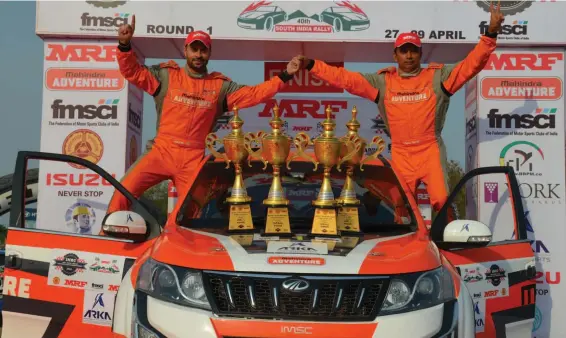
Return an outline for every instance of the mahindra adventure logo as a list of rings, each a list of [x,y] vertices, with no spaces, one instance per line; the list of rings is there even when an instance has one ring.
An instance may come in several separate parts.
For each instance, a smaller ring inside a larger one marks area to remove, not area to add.
[[[62,99],[55,99],[51,106],[53,119],[82,119],[91,120],[95,119],[108,120],[113,120],[117,119],[119,99],[100,99],[95,103],[83,105],[84,104],[65,104]]]
[[[253,30],[262,30],[270,32],[285,33],[334,33],[350,31],[359,31],[368,29],[370,26],[370,21],[367,15],[358,5],[354,4],[350,1],[334,1],[335,6],[327,7],[325,3],[309,2],[310,9],[307,13],[301,9],[296,9],[296,3],[292,3],[281,1],[277,1],[280,5],[275,5],[273,1],[256,1],[247,6],[240,14],[237,20],[237,25],[241,28]],[[314,9],[319,5],[320,9]]]
[[[498,39],[511,40],[529,40],[528,31],[528,21],[516,20],[509,24],[502,25],[498,33]],[[489,25],[489,21],[482,21],[479,26],[480,30],[480,34],[483,35],[487,33]]]
[[[119,26],[130,23],[129,22],[130,13],[115,13],[110,16],[99,16],[85,12],[84,12],[80,18],[81,20],[81,31],[104,32],[117,32]]]

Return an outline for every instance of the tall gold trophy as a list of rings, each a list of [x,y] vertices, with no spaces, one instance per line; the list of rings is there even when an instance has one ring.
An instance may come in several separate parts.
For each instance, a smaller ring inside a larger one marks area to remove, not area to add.
[[[367,143],[365,139],[359,136],[358,131],[360,124],[357,119],[357,109],[355,105],[352,110],[352,118],[346,125],[348,131],[346,135],[341,138],[343,143],[341,153],[346,165],[346,176],[345,183],[341,191],[341,196],[337,199],[338,209],[338,229],[341,233],[342,237],[342,242],[340,246],[349,247],[354,247],[357,243],[363,234],[360,230],[358,209],[360,202],[356,197],[356,193],[354,189],[354,180],[353,178],[355,166],[360,165],[362,172],[364,163],[377,158],[380,153],[385,149],[385,142],[381,137],[377,136],[374,137],[371,144],[376,147],[376,151],[370,155],[363,158]],[[351,154],[354,150],[354,155],[346,159],[346,154]]]
[[[312,229],[310,235],[316,237],[320,237],[328,239],[327,244],[339,238],[336,213],[337,202],[333,194],[330,176],[331,168],[336,165],[339,167],[341,163],[354,155],[355,151],[355,146],[351,144],[353,150],[341,157],[343,142],[352,143],[344,139],[343,141],[334,136],[335,123],[331,118],[331,109],[327,106],[326,113],[326,118],[322,124],[324,129],[323,133],[312,142],[306,133],[298,133],[295,137],[294,142],[297,148],[297,153],[292,158],[301,157],[312,161],[315,166],[314,171],[317,171],[318,164],[322,164],[324,168],[323,181],[317,199],[311,203],[316,207],[315,212]],[[307,145],[314,145],[314,149],[316,160],[304,152],[305,146],[305,140],[309,140]]]
[[[206,147],[215,157],[224,159],[226,163],[226,169],[230,168],[230,163],[234,163],[235,173],[235,179],[232,187],[231,196],[225,200],[230,206],[229,232],[240,233],[244,233],[253,232],[254,228],[252,218],[250,206],[251,198],[247,194],[242,174],[242,164],[249,156],[244,135],[242,129],[243,121],[239,116],[237,107],[233,107],[234,115],[229,123],[232,129],[231,133],[219,140],[217,135],[213,133],[208,134],[206,138]],[[242,235],[235,240],[247,242],[253,240],[253,234],[251,235]],[[224,146],[224,153],[219,153],[213,146],[218,142],[222,142]]]
[[[275,115],[269,123],[273,131],[269,134],[260,133],[262,134],[247,133],[245,146],[250,155],[248,162],[253,158],[261,160],[264,164],[264,171],[270,163],[273,169],[273,178],[267,198],[263,201],[263,205],[268,206],[266,222],[266,226],[263,234],[267,236],[275,236],[288,237],[292,236],[290,225],[288,208],[289,200],[285,197],[280,174],[282,165],[285,164],[290,152],[291,138],[283,133],[281,129],[284,122],[280,117],[280,113],[279,109],[276,105],[273,109]],[[256,142],[261,143],[260,149],[254,152],[251,148],[251,142]]]

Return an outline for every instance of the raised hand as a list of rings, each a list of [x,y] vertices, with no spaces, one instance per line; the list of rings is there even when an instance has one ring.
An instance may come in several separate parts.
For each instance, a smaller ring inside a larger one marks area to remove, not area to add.
[[[493,1],[490,2],[490,14],[491,12],[490,20],[490,24],[488,28],[488,32],[491,33],[497,33],[500,31],[502,23],[504,22],[504,17],[500,10],[501,6],[500,1],[502,0],[498,0],[498,5],[496,10],[493,5]]]
[[[120,26],[118,30],[118,38],[120,43],[125,45],[129,44],[133,36],[135,29],[135,15],[132,15],[132,19],[131,24],[125,24]]]

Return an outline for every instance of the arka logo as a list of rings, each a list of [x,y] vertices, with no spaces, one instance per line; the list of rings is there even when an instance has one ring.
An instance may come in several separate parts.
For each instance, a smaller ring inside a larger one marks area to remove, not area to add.
[[[77,104],[63,104],[63,100],[59,99],[55,99],[51,105],[52,111],[52,119],[100,119],[104,120],[113,119],[117,119],[119,99],[102,99],[98,100],[97,104],[89,104],[85,105]]]
[[[103,45],[81,44],[48,44],[47,46],[49,50],[45,59],[47,61],[92,62],[116,62],[117,47],[113,45]]]
[[[532,70],[536,71],[543,70],[552,70],[557,61],[562,61],[564,56],[563,53],[505,53],[497,54],[493,53],[490,57],[484,69],[485,70],[507,70],[511,71],[516,70]]]
[[[125,24],[129,23],[128,19],[130,15],[129,13],[116,13],[112,16],[93,16],[86,12],[81,15],[81,25],[84,27],[112,27],[117,28]]]

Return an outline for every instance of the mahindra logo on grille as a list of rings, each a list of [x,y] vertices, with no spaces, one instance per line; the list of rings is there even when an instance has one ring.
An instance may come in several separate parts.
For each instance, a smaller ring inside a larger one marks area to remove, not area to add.
[[[310,288],[310,284],[306,280],[298,279],[291,279],[284,281],[282,284],[283,289],[291,292],[295,292],[297,293],[305,291]]]

